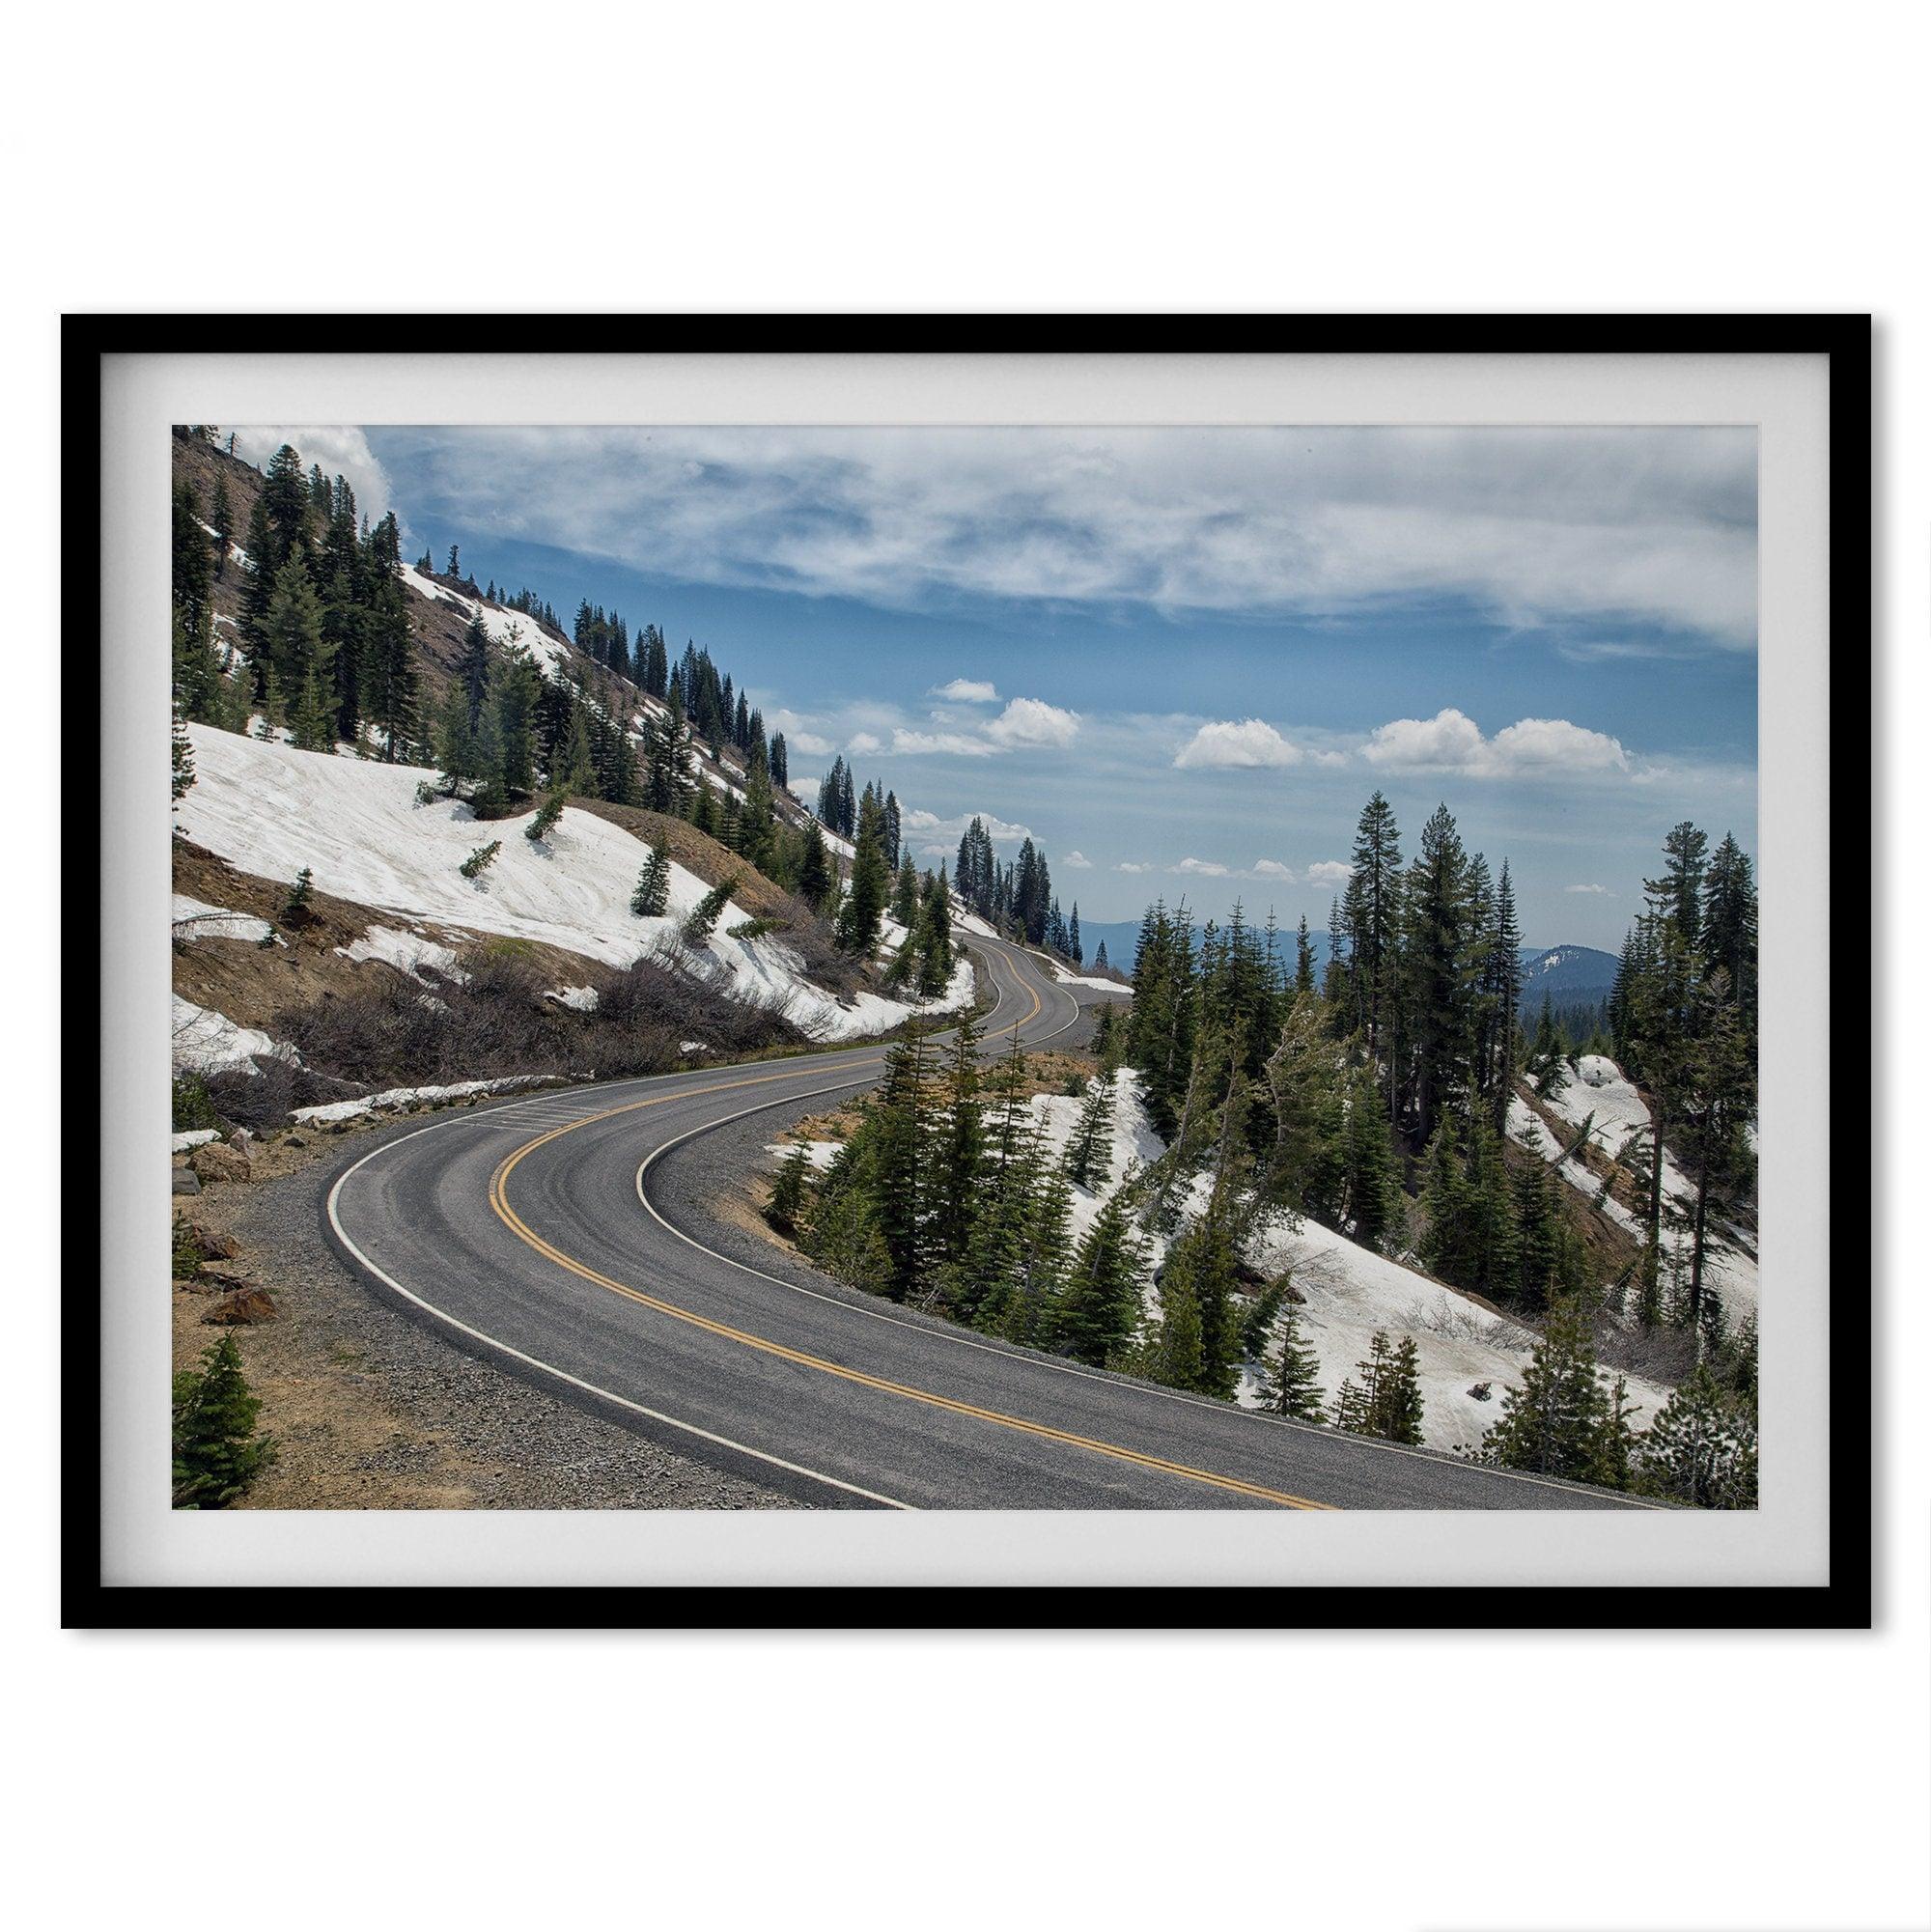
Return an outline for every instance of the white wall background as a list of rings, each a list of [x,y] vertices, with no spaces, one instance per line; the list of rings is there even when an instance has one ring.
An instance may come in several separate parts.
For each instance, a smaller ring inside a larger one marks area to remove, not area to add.
[[[1877,974],[1904,995],[1931,938],[1919,900],[1931,462],[1931,287],[1923,251],[1922,11],[1850,4],[1799,16],[1736,7],[1274,9],[1018,6],[686,9],[675,22],[607,8],[271,11],[212,1],[193,14],[42,10],[13,30],[17,91],[4,127],[10,450],[4,479],[14,700],[32,722],[54,715],[58,312],[64,308],[1303,309],[1875,309],[1880,324],[1879,562],[1886,853]],[[15,1885],[69,1923],[204,1924],[210,1910],[274,1926],[531,1923],[1161,1926],[1260,1918],[1308,1928],[1916,1928],[1926,1924],[1928,1456],[1920,1390],[1931,1341],[1909,1210],[1887,1203],[1879,1231],[1898,1273],[1880,1313],[1880,1633],[1849,1638],[1453,1638],[821,1639],[59,1638],[54,1634],[56,1241],[48,1220],[58,1072],[47,1028],[22,1025],[10,1040],[11,1491],[27,1575],[5,1602]],[[29,725],[11,732],[10,904],[54,903],[53,756]],[[1897,1028],[1877,1133],[1893,1174],[1926,1167],[1921,1048]],[[48,997],[52,962],[18,942],[0,957],[14,1015]],[[1854,958],[1864,878],[1818,879],[1845,957]],[[311,237],[354,239],[318,260]]]

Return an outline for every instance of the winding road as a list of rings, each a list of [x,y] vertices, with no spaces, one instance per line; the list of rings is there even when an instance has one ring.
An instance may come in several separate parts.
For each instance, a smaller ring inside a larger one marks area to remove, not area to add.
[[[867,1047],[573,1089],[479,1108],[391,1134],[346,1164],[325,1197],[329,1236],[354,1268],[464,1347],[590,1402],[668,1446],[822,1506],[925,1508],[1590,1508],[1637,1506],[1624,1498],[1290,1422],[1019,1349],[844,1287],[773,1250],[761,1267],[737,1257],[671,1178],[687,1169],[718,1190],[714,1135],[749,1115],[765,1116],[761,1137],[878,1079],[885,1050]],[[985,1032],[1044,1046],[1078,1023],[1079,1004],[1036,957],[999,940],[970,939],[997,994]]]

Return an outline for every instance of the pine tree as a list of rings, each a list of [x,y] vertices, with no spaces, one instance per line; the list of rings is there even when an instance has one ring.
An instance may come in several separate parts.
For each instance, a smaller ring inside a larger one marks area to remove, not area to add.
[[[1174,1384],[1220,1397],[1232,1397],[1237,1382],[1239,1338],[1232,1312],[1238,1275],[1236,1250],[1224,1208],[1217,1199],[1205,1215],[1189,1226],[1170,1250],[1159,1282],[1162,1301],[1187,1309],[1194,1365],[1190,1381]]]
[[[204,1352],[199,1369],[178,1372],[173,1381],[172,1499],[175,1508],[221,1508],[237,1499],[275,1455],[274,1440],[256,1431],[261,1403],[249,1390],[235,1337],[226,1334]]]
[[[807,1198],[810,1174],[810,1159],[808,1147],[801,1142],[796,1144],[781,1166],[766,1210],[767,1220],[780,1233],[789,1236],[796,1233],[802,1218]]]
[[[681,932],[685,943],[693,946],[702,946],[708,943],[717,920],[740,882],[736,874],[726,876],[702,898],[685,922]]]
[[[1385,1033],[1395,994],[1397,931],[1401,913],[1400,839],[1392,808],[1378,790],[1359,816],[1353,854],[1353,867],[1341,910],[1350,942],[1350,988],[1355,1004],[1353,1025],[1364,1034],[1371,1056],[1386,1052]]]
[[[1113,1144],[1113,1083],[1110,1076],[1089,1082],[1087,1095],[1067,1146],[1065,1163],[1068,1179],[1077,1187],[1092,1192],[1110,1173]]]
[[[178,802],[194,784],[196,774],[192,744],[186,730],[180,704],[177,700],[173,708],[171,742],[171,798]]]
[[[1482,1437],[1482,1458],[1498,1466],[1586,1482],[1609,1483],[1628,1457],[1621,1438],[1628,1424],[1618,1416],[1599,1380],[1592,1325],[1588,1311],[1579,1301],[1567,1300],[1553,1306],[1519,1386],[1503,1394],[1501,1416]]]
[[[633,914],[640,917],[661,917],[667,913],[669,901],[670,860],[666,845],[660,840],[651,847],[631,897],[630,908]]]
[[[1118,1190],[1106,1199],[1077,1247],[1049,1326],[1053,1347],[1089,1366],[1104,1367],[1120,1353],[1139,1324],[1145,1271],[1144,1253],[1133,1224],[1125,1190]]]
[[[496,860],[501,849],[501,840],[493,840],[484,846],[475,849],[458,869],[465,880],[475,882]]]
[[[533,844],[541,844],[546,841],[560,820],[566,800],[561,790],[553,790],[546,797],[532,818],[524,833],[526,840]]]
[[[483,710],[489,690],[490,675],[489,633],[480,614],[473,617],[465,633],[462,658],[459,677],[466,707],[469,732],[473,735],[480,729]]]
[[[298,560],[291,560],[276,573],[266,618],[265,650],[275,682],[283,693],[301,693],[322,652],[322,608],[305,569]]]
[[[969,1010],[962,1015],[955,1031],[940,1094],[941,1116],[929,1179],[928,1199],[934,1265],[946,1272],[947,1280],[957,1280],[966,1270],[980,1211],[980,1191],[987,1157],[977,1050],[979,1036]]]
[[[1490,1002],[1488,1016],[1490,1039],[1485,1067],[1492,1100],[1492,1115],[1497,1134],[1504,1132],[1515,1078],[1522,981],[1521,939],[1509,863],[1504,860],[1496,895],[1496,919],[1485,992]]]
[[[1747,1509],[1757,1507],[1757,1435],[1755,1423],[1739,1406],[1727,1400],[1708,1362],[1701,1359],[1672,1394],[1640,1445],[1637,1463],[1639,1484],[1647,1493],[1701,1508]]]
[[[857,823],[849,892],[839,913],[837,941],[843,950],[862,958],[868,957],[876,945],[889,896],[891,878],[884,859],[880,807],[870,798]]]
[[[1325,1420],[1319,1363],[1315,1351],[1303,1341],[1299,1307],[1289,1299],[1283,1309],[1277,1353],[1262,1366],[1259,1386],[1261,1406],[1270,1411],[1310,1423]]]
[[[1335,1426],[1354,1433],[1414,1446],[1421,1444],[1422,1401],[1418,1382],[1418,1352],[1412,1337],[1404,1336],[1399,1349],[1391,1344],[1385,1331],[1377,1330],[1371,1338],[1369,1355],[1357,1364],[1360,1381],[1345,1379],[1334,1400]]]
[[[1160,1280],[1161,1312],[1158,1320],[1127,1360],[1129,1371],[1167,1386],[1189,1390],[1201,1389],[1205,1380],[1201,1314],[1190,1276],[1183,1271],[1176,1273],[1170,1265]]]
[[[818,822],[814,821],[805,828],[797,884],[798,895],[817,911],[823,912],[837,883],[824,837]]]
[[[217,580],[224,577],[235,527],[233,508],[225,475],[217,469],[212,492],[210,522],[215,534],[215,549],[213,574]]]

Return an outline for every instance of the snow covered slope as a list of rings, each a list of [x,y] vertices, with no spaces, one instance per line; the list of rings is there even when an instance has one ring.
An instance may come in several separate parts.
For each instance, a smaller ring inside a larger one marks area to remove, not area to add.
[[[192,726],[197,780],[176,813],[183,835],[248,874],[291,881],[305,866],[322,891],[415,921],[541,941],[619,967],[677,943],[678,929],[710,888],[704,880],[673,863],[667,916],[640,920],[629,909],[645,850],[636,837],[589,813],[567,807],[547,840],[536,845],[524,836],[534,813],[501,821],[478,822],[468,806],[446,800],[417,804],[417,786],[436,774],[426,770],[301,751],[202,726]],[[729,931],[748,915],[727,904],[708,943],[686,956],[688,966],[741,1000],[781,1006],[809,1036],[829,1041],[887,1031],[920,1007],[863,992],[843,1002],[804,978],[798,957],[776,937],[734,939]],[[948,993],[926,1008],[943,1010],[971,996],[970,966],[962,961]],[[459,870],[474,850],[500,840],[498,857],[473,882]],[[406,935],[371,936],[370,952],[407,944]]]
[[[1578,1129],[1590,1121],[1589,1143],[1613,1160],[1652,1127],[1652,1115],[1640,1093],[1612,1059],[1593,1054],[1580,1056],[1574,1075],[1561,1080],[1546,1101],[1552,1111]],[[1706,1240],[1705,1277],[1717,1288],[1733,1319],[1757,1309],[1759,1297],[1757,1261],[1735,1230],[1715,1226]],[[1665,1148],[1664,1156],[1664,1186],[1666,1201],[1687,1214],[1694,1205],[1695,1188]],[[1612,1199],[1602,1202],[1602,1212],[1626,1231],[1643,1238],[1647,1234],[1639,1218]],[[1572,1185],[1595,1197],[1602,1182],[1572,1159],[1558,1169]],[[1547,1135],[1532,1110],[1518,1099],[1511,1104],[1510,1132],[1525,1145],[1538,1145],[1518,1129],[1518,1108]]]
[[[1271,1276],[1286,1272],[1305,1302],[1301,1311],[1303,1337],[1320,1360],[1322,1385],[1329,1400],[1367,1355],[1374,1332],[1413,1336],[1419,1357],[1425,1443],[1441,1450],[1474,1444],[1498,1417],[1504,1388],[1520,1384],[1535,1339],[1527,1330],[1443,1285],[1308,1219],[1298,1226],[1277,1220],[1249,1247],[1247,1259]],[[1158,1160],[1163,1145],[1148,1121],[1133,1070],[1116,1076],[1109,1168],[1100,1189],[1071,1190],[1072,1238],[1076,1241],[1091,1226],[1104,1200],[1136,1169]],[[1084,1103],[1077,1097],[1040,1093],[1028,1101],[1049,1159],[1062,1159]],[[1633,1426],[1645,1430],[1667,1400],[1667,1388],[1633,1376],[1628,1379]],[[823,1169],[836,1151],[835,1141],[807,1142],[813,1165]],[[1203,1206],[1209,1181],[1201,1175],[1189,1196],[1191,1211]],[[1251,1370],[1236,1395],[1247,1407],[1257,1402]],[[1159,1289],[1151,1287],[1145,1300],[1148,1318],[1159,1316]],[[779,1142],[768,1150],[774,1162],[788,1156],[792,1144]],[[1151,1247],[1156,1266],[1171,1244],[1156,1239]],[[1485,1383],[1490,1390],[1486,1402],[1469,1392]]]

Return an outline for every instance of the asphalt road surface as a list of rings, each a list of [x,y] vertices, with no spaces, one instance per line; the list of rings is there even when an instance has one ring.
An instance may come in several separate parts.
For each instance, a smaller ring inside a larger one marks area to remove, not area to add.
[[[1609,1493],[1499,1471],[1255,1414],[1011,1347],[796,1269],[779,1277],[717,1250],[699,1209],[664,1207],[653,1183],[668,1160],[702,1161],[706,1134],[758,1111],[774,1138],[787,1123],[877,1080],[884,1050],[864,1048],[572,1089],[478,1109],[392,1134],[346,1165],[326,1198],[330,1237],[354,1266],[462,1346],[573,1392],[670,1446],[824,1505],[932,1508],[1596,1508],[1636,1506]],[[985,1022],[990,1051],[1013,1029],[1027,1046],[1045,1046],[1078,1023],[1078,1002],[1033,955],[996,940],[971,939],[998,995]]]

